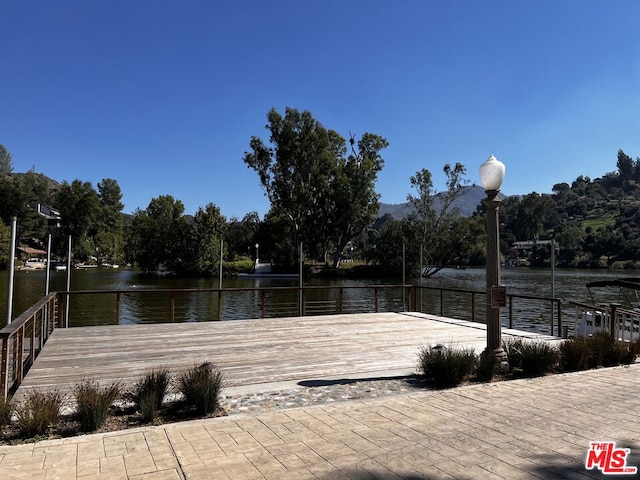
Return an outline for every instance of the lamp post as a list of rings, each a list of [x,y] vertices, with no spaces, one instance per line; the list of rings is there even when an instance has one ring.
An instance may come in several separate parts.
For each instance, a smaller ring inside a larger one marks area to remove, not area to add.
[[[255,244],[256,252],[256,267],[259,263],[259,244],[257,243]]]
[[[480,167],[480,178],[488,197],[484,201],[487,210],[486,215],[487,242],[486,249],[486,285],[487,351],[493,352],[499,362],[506,360],[506,354],[502,348],[500,307],[505,306],[506,292],[501,285],[499,254],[499,206],[501,202],[498,195],[505,173],[505,165],[492,155]]]

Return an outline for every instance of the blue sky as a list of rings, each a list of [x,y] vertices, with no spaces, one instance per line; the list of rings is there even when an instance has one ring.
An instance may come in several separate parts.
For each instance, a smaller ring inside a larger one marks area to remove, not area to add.
[[[492,153],[506,164],[507,171],[502,190],[506,195],[550,192],[555,182],[570,182],[581,174],[595,178],[615,169],[618,148],[635,158],[640,156],[640,2],[636,0],[369,0],[277,1],[142,0],[56,0],[1,2],[0,142],[13,154],[14,172],[34,169],[60,181],[116,179],[122,188],[126,212],[146,208],[152,198],[168,194],[184,202],[188,214],[213,201],[228,218],[256,211],[263,215],[269,207],[256,175],[241,161],[253,134],[268,140],[265,115],[272,106],[282,112],[287,106],[310,111],[322,124],[348,138],[349,133],[377,132],[390,142],[377,186],[384,203],[402,203],[410,191],[409,177],[424,167],[434,172],[437,189],[443,189],[442,165],[461,161],[467,168],[469,181],[479,183],[477,168]]]

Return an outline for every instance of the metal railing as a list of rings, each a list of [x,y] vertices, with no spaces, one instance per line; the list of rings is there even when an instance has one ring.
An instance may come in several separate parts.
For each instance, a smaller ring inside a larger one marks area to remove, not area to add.
[[[640,340],[640,312],[623,308],[617,303],[595,305],[576,302],[570,302],[575,308],[574,329],[575,335],[585,337],[598,332],[605,332],[610,333],[613,338],[626,342]]]
[[[56,326],[62,326],[59,322],[63,317],[57,310],[57,294],[51,293],[41,299],[7,326],[0,330],[1,353],[0,366],[0,394],[5,400],[9,393],[17,388],[23,380],[24,376],[39,354]]]

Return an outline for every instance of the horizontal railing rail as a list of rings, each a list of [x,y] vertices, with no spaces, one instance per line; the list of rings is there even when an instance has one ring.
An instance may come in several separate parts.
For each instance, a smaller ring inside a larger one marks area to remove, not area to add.
[[[14,390],[19,386],[27,372],[43,348],[55,328],[62,326],[58,321],[61,317],[57,311],[57,296],[54,292],[41,299],[0,331],[1,352],[0,367],[0,387],[2,398],[6,399],[10,392]]]
[[[632,341],[640,339],[640,311],[626,309],[615,303],[596,305],[578,302],[570,302],[575,308],[574,329],[576,336],[580,336],[585,337],[598,332],[606,332],[611,334],[615,338],[621,341]]]

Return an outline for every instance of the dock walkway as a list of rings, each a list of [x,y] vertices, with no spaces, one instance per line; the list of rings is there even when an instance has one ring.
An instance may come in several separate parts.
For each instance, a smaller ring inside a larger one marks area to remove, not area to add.
[[[253,414],[235,414],[224,417],[20,445],[0,447],[0,478],[11,480],[193,480],[338,479],[343,480],[552,479],[630,478],[634,475],[612,476],[584,468],[590,441],[616,442],[616,447],[629,449],[626,467],[640,466],[640,364],[532,379],[470,385],[441,391],[422,391],[365,400],[353,400]],[[237,389],[247,380],[251,389],[323,376],[367,376],[388,369],[413,371],[418,345],[458,343],[480,349],[484,348],[484,329],[464,322],[418,314],[382,314],[361,316],[309,317],[295,320],[220,322],[205,334],[200,324],[170,326],[164,339],[155,344],[151,335],[136,348],[147,351],[149,365],[143,365],[144,359],[123,348],[127,337],[120,333],[93,339],[111,340],[112,354],[106,346],[95,352],[45,348],[43,362],[27,375],[28,384],[45,383],[47,371],[60,385],[72,380],[73,365],[82,370],[88,362],[106,378],[122,370],[109,367],[110,357],[126,365],[125,353],[133,363],[132,374],[155,363],[176,367],[205,359],[219,364]],[[179,329],[191,326],[198,332],[185,347],[182,358],[169,350]],[[69,362],[58,371],[46,356],[54,353]],[[132,340],[138,327],[116,327],[114,333],[129,328]],[[55,332],[56,342],[74,330]],[[85,346],[80,334],[74,347]],[[39,383],[28,377],[39,371]],[[211,358],[201,358],[203,349]],[[506,330],[504,335],[521,335]],[[218,346],[204,349],[211,342]]]
[[[216,322],[82,327],[56,330],[27,375],[18,392],[35,387],[69,390],[85,377],[103,381],[118,380],[131,384],[151,368],[164,367],[175,370],[207,362],[215,363],[223,372],[230,391],[234,393],[257,389],[275,389],[292,382],[332,377],[343,378],[382,375],[407,375],[415,373],[418,349],[422,346],[441,344],[473,348],[479,353],[486,347],[486,326],[481,324],[420,313],[408,312],[334,315]],[[513,336],[552,341],[558,341],[555,337],[515,330],[503,329],[504,338]]]

